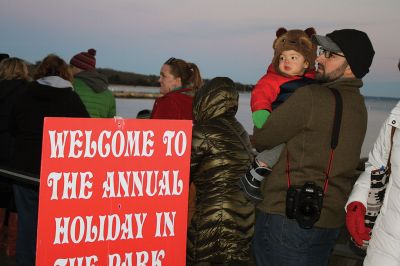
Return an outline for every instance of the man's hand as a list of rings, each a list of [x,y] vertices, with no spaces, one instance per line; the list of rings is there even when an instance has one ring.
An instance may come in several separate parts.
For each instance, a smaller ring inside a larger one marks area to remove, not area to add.
[[[365,218],[366,208],[361,202],[356,201],[350,203],[347,207],[346,222],[346,226],[351,236],[358,246],[363,246],[363,240],[368,241],[370,238],[369,232],[370,234],[371,229],[365,226],[365,221],[364,223]]]

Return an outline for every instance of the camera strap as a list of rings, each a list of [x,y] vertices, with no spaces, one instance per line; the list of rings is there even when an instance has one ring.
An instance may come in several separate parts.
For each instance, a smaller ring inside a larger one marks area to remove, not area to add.
[[[342,98],[340,94],[337,90],[333,88],[329,88],[334,95],[335,99],[335,110],[332,129],[331,142],[328,162],[327,167],[324,174],[325,175],[324,188],[324,194],[326,193],[328,186],[330,173],[332,168],[332,164],[334,156],[334,151],[338,144],[341,122],[342,118],[343,104]],[[288,188],[291,184],[290,175],[289,153],[287,149],[286,157],[287,165],[286,170],[288,182]]]

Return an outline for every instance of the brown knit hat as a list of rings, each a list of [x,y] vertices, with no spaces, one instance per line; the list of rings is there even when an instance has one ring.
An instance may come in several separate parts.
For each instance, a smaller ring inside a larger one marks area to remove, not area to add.
[[[284,28],[279,28],[276,32],[276,38],[273,44],[274,53],[274,57],[272,63],[276,72],[283,74],[279,69],[279,57],[283,51],[292,50],[296,51],[304,56],[305,59],[309,64],[307,71],[314,69],[315,62],[317,55],[317,47],[311,40],[312,35],[316,34],[315,28],[311,27],[303,31],[298,29],[290,30],[289,31]]]
[[[91,70],[96,68],[96,60],[95,56],[96,54],[96,50],[92,48],[86,52],[82,52],[77,54],[71,58],[70,63],[71,65],[84,70]]]

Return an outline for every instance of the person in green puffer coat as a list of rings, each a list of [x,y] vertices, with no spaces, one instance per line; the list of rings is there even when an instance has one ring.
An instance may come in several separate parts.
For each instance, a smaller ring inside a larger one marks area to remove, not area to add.
[[[255,207],[244,195],[237,185],[237,181],[247,170],[252,161],[253,156],[249,137],[243,126],[234,118],[238,108],[238,99],[239,95],[232,80],[219,77],[212,80],[196,92],[193,102],[194,125],[193,129],[190,177],[197,189],[196,202],[196,209],[188,228],[187,253],[187,265],[252,265],[250,243],[252,238],[255,219]]]
[[[96,118],[113,118],[116,114],[116,104],[115,99],[112,93],[108,88],[108,82],[106,77],[100,74],[95,70],[96,64],[96,49],[89,49],[88,52],[82,52],[72,57],[70,61],[74,77],[73,86],[75,91],[80,97],[91,117]]]

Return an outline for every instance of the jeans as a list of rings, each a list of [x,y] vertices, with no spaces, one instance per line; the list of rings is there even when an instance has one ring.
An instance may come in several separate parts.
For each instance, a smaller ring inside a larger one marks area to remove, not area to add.
[[[287,266],[294,265],[298,266],[307,265],[327,265],[331,251],[339,234],[340,229],[325,229],[321,228],[303,229],[298,225],[296,220],[288,219],[281,215],[258,212],[257,216],[253,241],[253,251],[256,259],[257,265],[261,266],[274,265],[283,265]]]
[[[37,189],[32,188],[19,185],[14,185],[14,195],[17,207],[18,215],[18,232],[17,236],[16,257],[16,266],[35,266],[36,250],[36,245],[38,214],[38,193]]]

